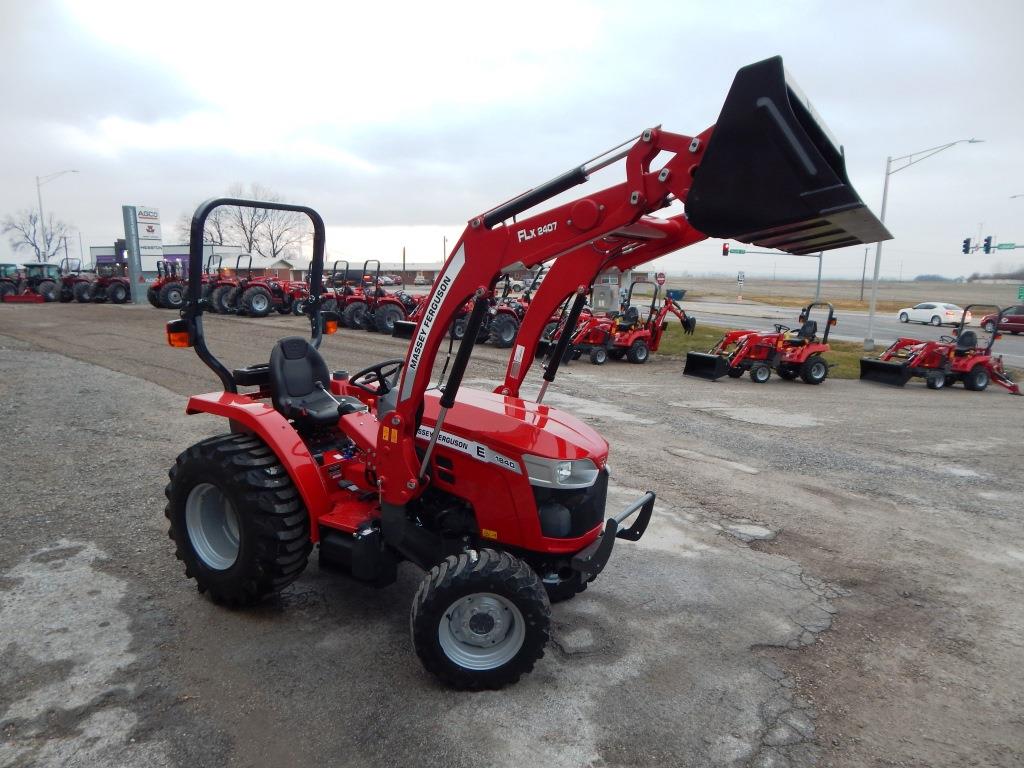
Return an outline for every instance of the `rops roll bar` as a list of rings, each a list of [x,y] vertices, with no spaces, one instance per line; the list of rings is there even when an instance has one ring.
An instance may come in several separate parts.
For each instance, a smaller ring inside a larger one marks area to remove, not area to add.
[[[320,310],[325,246],[325,226],[321,216],[310,207],[282,203],[231,198],[215,198],[206,201],[198,207],[192,219],[190,230],[189,255],[189,284],[188,299],[185,306],[181,311],[181,320],[173,321],[178,332],[187,331],[189,341],[202,361],[217,375],[228,392],[237,392],[237,384],[231,373],[209,350],[205,341],[202,319],[204,306],[201,295],[204,247],[203,235],[206,221],[212,211],[223,205],[257,209],[287,211],[304,214],[311,220],[313,227],[313,255],[310,268],[310,296],[305,311],[310,319],[312,344],[319,348],[323,330]]]

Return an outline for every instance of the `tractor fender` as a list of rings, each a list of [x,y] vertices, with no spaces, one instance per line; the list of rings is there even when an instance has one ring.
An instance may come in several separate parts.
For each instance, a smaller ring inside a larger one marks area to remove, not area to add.
[[[313,542],[318,540],[318,519],[331,509],[331,501],[318,466],[305,444],[292,425],[269,404],[253,400],[246,396],[227,392],[218,392],[190,397],[185,412],[190,415],[205,413],[229,419],[232,432],[246,432],[256,435],[273,451],[290,476],[303,501],[310,518],[310,535]]]

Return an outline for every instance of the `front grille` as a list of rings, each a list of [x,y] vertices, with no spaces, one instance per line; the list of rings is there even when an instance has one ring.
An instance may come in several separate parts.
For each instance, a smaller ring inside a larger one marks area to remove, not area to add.
[[[588,488],[578,489],[559,489],[534,486],[533,490],[538,510],[551,505],[560,505],[569,511],[569,523],[567,533],[564,526],[554,528],[548,517],[541,515],[542,533],[546,536],[557,538],[575,538],[585,534],[603,521],[605,511],[608,479],[608,470],[602,470],[594,484]]]

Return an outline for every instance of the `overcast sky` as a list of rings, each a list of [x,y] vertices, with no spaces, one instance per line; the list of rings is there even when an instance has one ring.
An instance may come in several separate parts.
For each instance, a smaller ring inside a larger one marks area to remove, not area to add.
[[[934,271],[954,275],[1024,263],[1024,250],[962,256],[960,241],[979,232],[1023,244],[1024,194],[1024,2],[701,2],[638,3],[554,2],[481,3],[193,2],[143,4],[113,0],[0,2],[0,214],[36,206],[35,178],[69,168],[80,170],[42,186],[44,207],[81,231],[85,245],[109,245],[121,230],[121,204],[144,204],[159,207],[169,235],[178,216],[237,181],[264,183],[287,199],[317,207],[329,225],[328,249],[335,257],[397,259],[405,243],[410,261],[435,261],[471,217],[653,125],[690,135],[714,123],[736,68],[777,53],[845,149],[851,181],[877,215],[887,155],[899,156],[962,138],[979,137],[986,143],[957,146],[891,177],[887,224],[897,239],[884,246],[883,277]],[[813,275],[812,259],[722,256],[720,241],[710,241],[658,261],[667,270],[771,272]],[[864,247],[827,253],[825,276],[860,276]],[[591,186],[620,182],[620,172],[595,176]],[[12,257],[8,244],[0,241],[0,261]]]

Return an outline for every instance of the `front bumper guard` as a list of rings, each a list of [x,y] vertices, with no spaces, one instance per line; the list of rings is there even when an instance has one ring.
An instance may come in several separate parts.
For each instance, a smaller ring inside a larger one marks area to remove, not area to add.
[[[580,573],[589,581],[597,577],[605,567],[610,558],[616,537],[631,541],[638,541],[643,535],[649,523],[653,510],[656,497],[654,491],[648,491],[619,514],[607,520],[604,530],[594,542],[575,555],[571,561],[571,568]],[[621,526],[628,518],[639,513],[632,525],[626,529]]]

